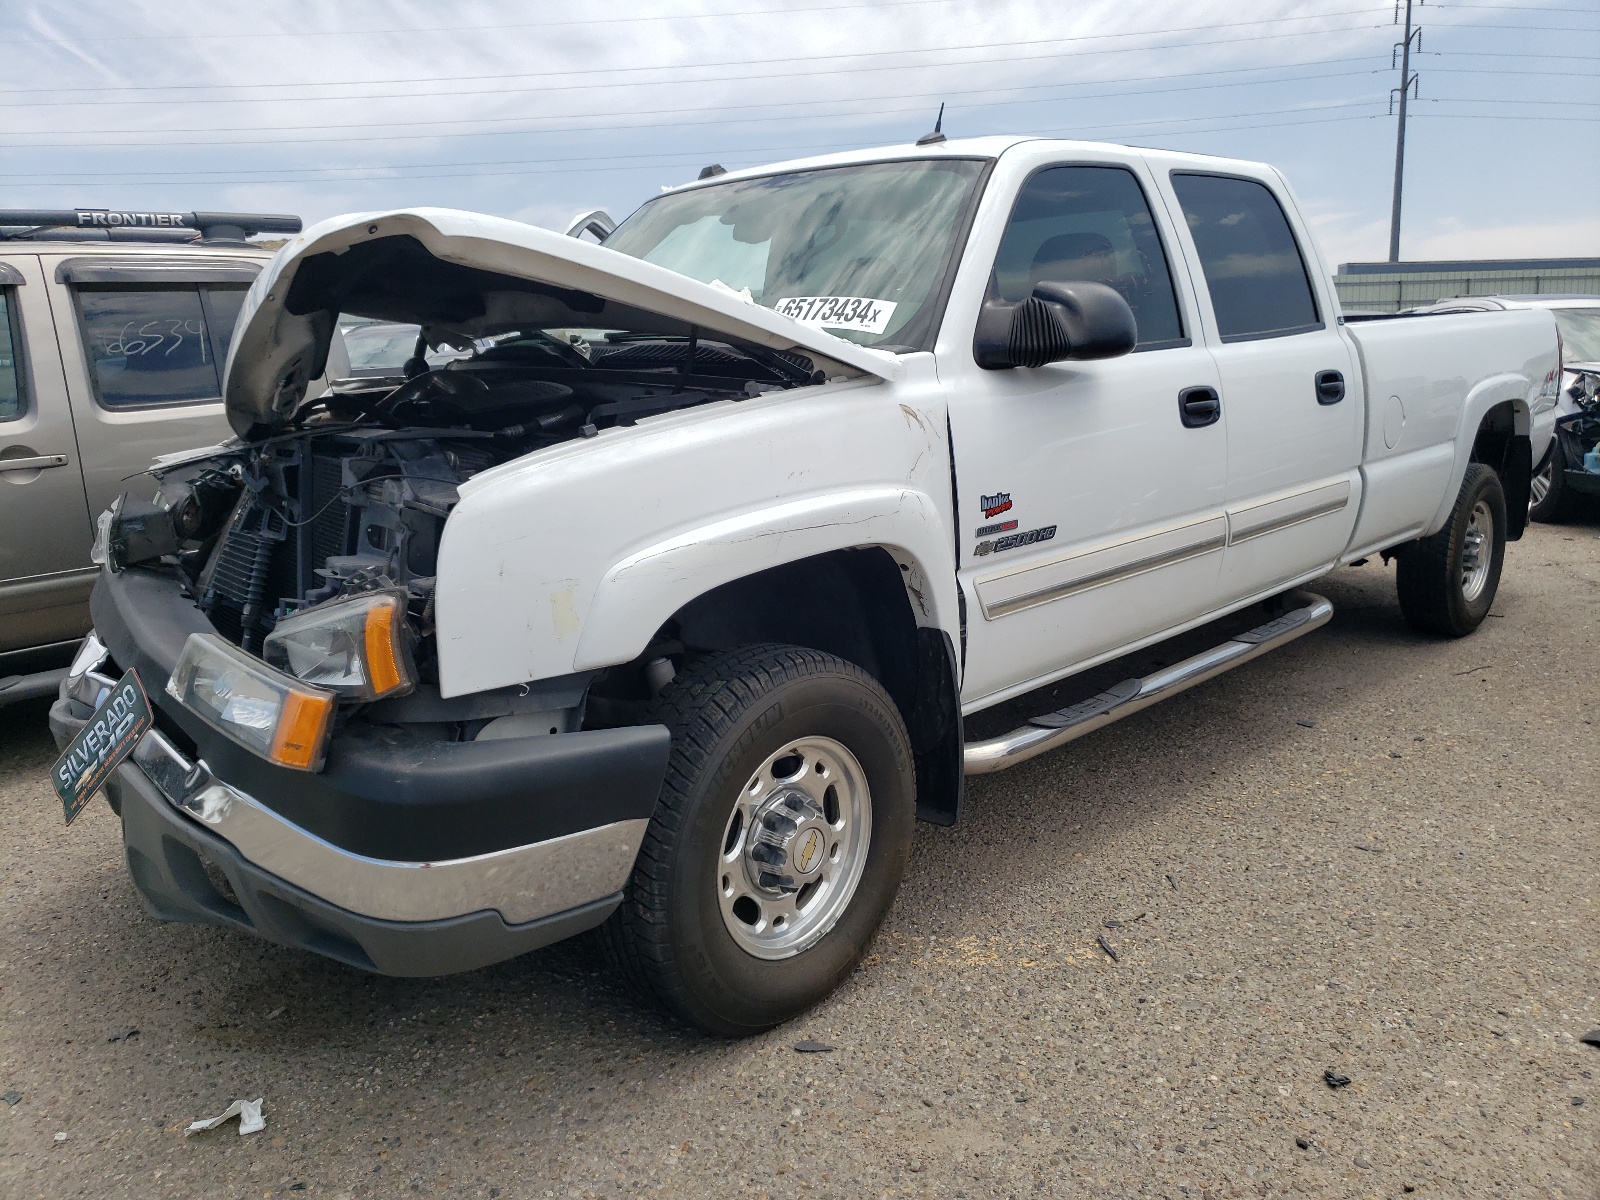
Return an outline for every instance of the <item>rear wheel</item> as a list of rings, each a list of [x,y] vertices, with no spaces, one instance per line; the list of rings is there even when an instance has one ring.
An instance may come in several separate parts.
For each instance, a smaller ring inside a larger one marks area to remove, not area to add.
[[[1474,631],[1487,615],[1496,594],[1504,560],[1506,521],[1504,493],[1497,475],[1485,464],[1470,464],[1449,519],[1438,533],[1402,547],[1398,557],[1397,584],[1402,611],[1409,623],[1421,631],[1458,638]]]
[[[759,1032],[795,1016],[827,995],[857,965],[891,904],[907,862],[915,814],[915,780],[908,737],[895,704],[865,671],[835,656],[804,648],[767,645],[716,655],[672,682],[659,697],[657,717],[672,729],[673,745],[665,785],[621,906],[606,935],[631,978],[683,1019],[709,1032],[732,1037]]]
[[[1544,523],[1563,523],[1575,517],[1583,498],[1566,484],[1564,469],[1564,457],[1559,443],[1553,443],[1542,465],[1530,480],[1530,519]]]

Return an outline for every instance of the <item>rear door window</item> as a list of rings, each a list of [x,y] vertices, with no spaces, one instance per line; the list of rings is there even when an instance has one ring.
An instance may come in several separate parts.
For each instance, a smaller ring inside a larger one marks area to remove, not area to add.
[[[1211,298],[1222,341],[1228,342],[1294,335],[1322,328],[1307,268],[1286,216],[1273,192],[1260,182],[1243,178],[1174,172],[1172,182],[1196,248]]]
[[[222,368],[246,288],[187,284],[80,285],[76,291],[86,349],[97,397],[104,408],[119,409],[218,401],[222,393]]]
[[[1135,175],[1123,167],[1061,166],[1039,171],[1028,180],[1018,197],[1002,239],[991,284],[991,295],[1014,304],[1028,297],[1039,282],[1099,282],[1117,289],[1133,310],[1137,324],[1137,351],[1187,345],[1168,264],[1148,203]]]
[[[22,383],[22,366],[20,360],[20,331],[13,288],[0,288],[0,422],[15,421],[26,414],[25,394]]]

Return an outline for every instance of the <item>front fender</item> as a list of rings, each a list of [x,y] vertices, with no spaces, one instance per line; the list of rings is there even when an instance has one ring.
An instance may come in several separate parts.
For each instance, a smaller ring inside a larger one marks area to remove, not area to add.
[[[714,588],[768,568],[836,550],[866,546],[887,547],[909,577],[909,592],[919,624],[946,628],[940,593],[925,585],[928,579],[951,579],[955,571],[932,497],[910,489],[876,486],[798,498],[699,526],[637,551],[616,564],[602,579],[591,603],[572,667],[577,671],[630,661],[643,651],[650,635],[681,606]]]
[[[904,377],[892,383],[844,382],[704,405],[558,445],[484,472],[465,485],[440,538],[435,613],[441,693],[453,696],[632,661],[675,610],[701,594],[739,578],[812,555],[861,546],[883,546],[899,563],[916,620],[960,638],[950,514],[950,465],[943,402],[929,355],[909,355]]]

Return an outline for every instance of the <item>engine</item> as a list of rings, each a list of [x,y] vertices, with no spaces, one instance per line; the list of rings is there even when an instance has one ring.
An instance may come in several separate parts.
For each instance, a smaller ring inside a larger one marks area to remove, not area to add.
[[[561,442],[679,409],[816,381],[809,360],[793,355],[697,339],[619,335],[603,341],[564,340],[542,332],[499,340],[468,357],[405,379],[349,380],[300,415],[291,428],[224,446],[215,453],[154,468],[161,489],[150,504],[124,495],[109,527],[109,553],[117,566],[159,563],[182,574],[190,595],[223,637],[257,654],[279,621],[327,602],[370,591],[404,592],[420,683],[437,682],[433,610],[440,536],[464,482],[486,469]]]

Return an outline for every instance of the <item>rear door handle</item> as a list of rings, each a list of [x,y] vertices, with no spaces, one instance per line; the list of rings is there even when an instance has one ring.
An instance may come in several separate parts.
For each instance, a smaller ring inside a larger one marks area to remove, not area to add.
[[[1186,388],[1179,395],[1180,415],[1184,426],[1190,428],[1200,428],[1216,423],[1221,415],[1221,397],[1216,389],[1208,386]]]
[[[17,458],[0,458],[0,472],[12,471],[37,470],[65,466],[69,460],[65,454],[48,454]]]
[[[1318,372],[1315,378],[1315,386],[1319,405],[1327,406],[1338,403],[1346,396],[1346,384],[1343,374],[1335,369]]]

